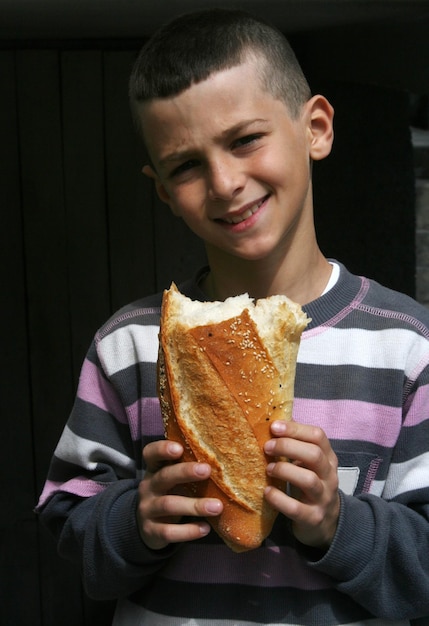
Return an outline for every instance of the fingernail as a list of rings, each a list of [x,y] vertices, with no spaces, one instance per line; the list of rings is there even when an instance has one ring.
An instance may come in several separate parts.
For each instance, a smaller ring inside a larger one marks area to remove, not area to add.
[[[273,472],[275,465],[275,463],[270,463],[269,465],[268,463],[266,470],[268,474],[271,474]]]
[[[199,528],[201,536],[203,536],[207,535],[210,531],[211,528],[209,524],[203,522],[199,524]]]
[[[168,446],[168,452],[173,455],[177,455],[181,453],[182,452],[182,448],[180,444],[176,442],[170,442]]]
[[[206,476],[208,475],[210,471],[210,467],[208,464],[204,463],[196,463],[194,467],[194,470],[197,475],[202,476]]]
[[[214,501],[208,501],[205,506],[206,511],[209,513],[214,514],[218,514],[221,512],[222,506],[221,502],[217,500],[212,500]]]
[[[271,428],[272,432],[276,433],[277,434],[283,434],[286,432],[287,428],[287,422],[285,421],[277,420],[272,423]]]
[[[275,446],[275,441],[271,440],[269,440],[264,444],[264,448],[265,452],[269,453],[272,452]]]

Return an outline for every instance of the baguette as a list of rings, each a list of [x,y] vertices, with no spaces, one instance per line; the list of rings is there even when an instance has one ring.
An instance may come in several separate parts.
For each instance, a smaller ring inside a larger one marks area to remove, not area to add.
[[[174,283],[164,292],[161,315],[158,366],[158,390],[166,437],[181,443],[184,448],[183,461],[207,462],[212,468],[210,480],[180,486],[178,492],[197,497],[213,497],[221,499],[225,508],[219,516],[207,520],[232,551],[240,552],[258,547],[270,532],[277,514],[264,499],[264,488],[271,484],[286,487],[266,476],[267,458],[263,451],[264,444],[270,437],[270,422],[276,419],[291,420],[296,361],[301,335],[309,321],[301,307],[283,296],[274,296],[254,302],[247,294],[229,298],[224,302],[204,302],[194,301],[182,295]]]

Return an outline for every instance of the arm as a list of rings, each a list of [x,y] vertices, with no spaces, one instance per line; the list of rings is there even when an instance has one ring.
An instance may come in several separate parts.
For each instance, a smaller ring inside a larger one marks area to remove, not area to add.
[[[204,537],[211,529],[207,522],[197,520],[201,516],[210,516],[220,514],[221,501],[210,499],[196,499],[168,494],[179,483],[206,479],[210,472],[210,467],[196,463],[176,463],[182,454],[181,448],[171,442],[157,441],[147,445],[143,452],[150,467],[157,463],[158,467],[152,473],[147,471],[142,482],[130,479],[117,480],[99,494],[83,499],[76,500],[67,494],[58,494],[50,499],[42,511],[43,522],[57,535],[59,555],[79,564],[82,570],[85,589],[90,597],[101,600],[121,597],[141,588],[175,551],[179,542],[188,541]],[[183,516],[193,516],[187,523],[179,523]]]
[[[331,548],[318,561],[314,554],[313,568],[330,575],[336,582],[336,588],[350,596],[376,616],[391,619],[411,619],[429,615],[429,568],[427,556],[429,552],[429,526],[427,505],[418,510],[414,510],[413,505],[397,502],[390,502],[374,496],[343,496],[342,509],[337,533]]]
[[[141,540],[136,521],[135,512],[137,504],[138,482],[128,479],[111,484],[99,494],[84,499],[65,493],[58,493],[50,499],[40,512],[43,523],[52,531],[58,543],[58,551],[61,556],[79,565],[85,590],[90,597],[99,600],[115,599],[129,594],[143,586],[174,552],[174,548],[156,552],[149,549]]]
[[[137,505],[141,452],[140,441],[132,441],[132,419],[118,390],[101,365],[95,343],[91,347],[82,368],[76,400],[69,419],[54,453],[45,487],[36,510],[57,539],[59,554],[81,566],[84,585],[89,595],[101,599],[108,599],[129,593],[141,586],[154,570],[162,566],[170,551],[154,553],[141,542],[135,515]],[[162,424],[157,435],[162,438]]]
[[[403,422],[390,461],[381,497],[368,494],[342,497],[342,506],[337,533],[331,548],[314,566],[336,579],[338,589],[350,595],[358,602],[376,615],[393,619],[412,619],[429,615],[429,501],[429,366],[425,367],[409,389],[403,408]]]
[[[112,381],[105,374],[93,345],[83,366],[75,405],[54,454],[45,488],[36,510],[45,524],[56,536],[60,555],[79,564],[87,594],[96,599],[111,599],[127,595],[142,587],[176,550],[178,542],[191,540],[206,535],[210,527],[204,522],[178,523],[182,516],[217,515],[220,511],[218,501],[192,499],[169,495],[177,484],[189,481],[204,480],[210,472],[210,467],[196,463],[179,463],[183,450],[162,439],[146,445],[143,452],[145,470],[143,480],[139,480],[139,466],[142,462],[140,440],[133,441],[131,433],[137,427]],[[162,421],[159,415],[159,431],[157,437],[162,438]],[[143,430],[148,421],[141,417]]]
[[[328,471],[336,466],[319,430],[304,425],[288,424],[284,432],[278,431],[269,451],[273,456],[283,454],[295,459],[295,463],[273,463],[268,471],[289,481],[293,486],[293,498],[276,490],[266,495],[273,506],[291,519],[294,533],[299,540],[298,549],[306,556],[311,567],[330,576],[337,589],[351,597],[375,616],[390,619],[411,619],[429,615],[429,492],[429,454],[426,447],[429,437],[429,420],[419,417],[426,412],[429,405],[429,387],[426,381],[413,395],[396,445],[384,488],[383,497],[367,494],[349,496],[339,493],[339,509],[337,505],[335,478]],[[337,515],[336,530],[330,542],[326,540],[326,528],[333,528],[332,522]],[[308,446],[319,446],[319,454],[309,453]]]

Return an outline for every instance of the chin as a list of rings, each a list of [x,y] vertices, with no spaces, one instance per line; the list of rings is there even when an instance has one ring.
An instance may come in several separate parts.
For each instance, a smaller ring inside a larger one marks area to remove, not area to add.
[[[265,261],[273,257],[279,257],[279,249],[278,242],[264,241],[248,240],[245,245],[237,246],[235,247],[206,242],[206,247],[209,257],[213,254],[215,259],[220,254],[231,258],[232,262],[237,261],[255,263]]]
[[[277,248],[269,243],[258,245],[251,245],[251,244],[244,249],[240,249],[235,252],[235,256],[247,261],[252,262],[263,261],[277,255]]]
[[[238,252],[231,255],[235,258],[237,258],[243,261],[251,263],[255,263],[264,261],[268,259],[273,255],[269,252],[256,252],[254,250],[248,253],[242,252]]]

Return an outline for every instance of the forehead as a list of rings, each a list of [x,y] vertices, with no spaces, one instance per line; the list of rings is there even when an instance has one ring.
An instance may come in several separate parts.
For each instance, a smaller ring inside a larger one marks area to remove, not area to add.
[[[204,81],[193,85],[183,92],[170,98],[155,99],[144,103],[140,106],[140,119],[145,142],[152,158],[163,158],[165,152],[181,149],[186,146],[214,141],[229,130],[253,119],[270,119],[278,115],[288,115],[287,109],[283,102],[276,99],[263,88],[257,65],[254,61],[248,60],[240,65],[214,73]]]

